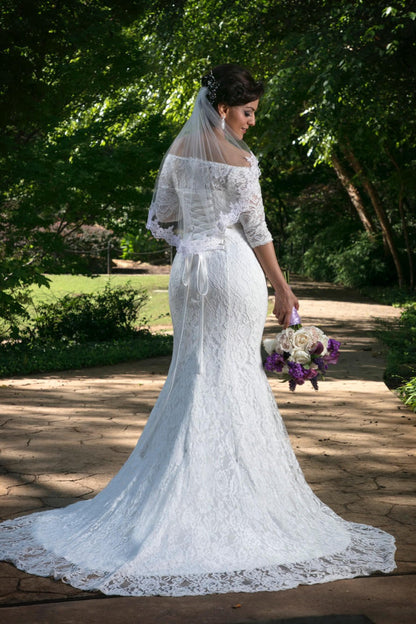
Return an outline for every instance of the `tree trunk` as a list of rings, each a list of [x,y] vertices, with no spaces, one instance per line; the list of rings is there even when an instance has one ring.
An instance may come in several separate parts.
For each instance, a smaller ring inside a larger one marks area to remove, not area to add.
[[[398,202],[398,208],[401,220],[403,233],[405,241],[407,255],[409,268],[409,279],[410,287],[413,291],[414,285],[414,270],[412,249],[410,243],[405,212],[404,207],[405,200],[404,197],[404,183],[402,173],[399,165],[388,149],[385,150],[397,171],[399,177],[400,183]]]
[[[408,258],[409,270],[409,284],[411,289],[413,290],[415,286],[415,271],[413,262],[413,258],[412,249],[409,238],[404,207],[405,202],[409,210],[409,207],[404,197],[401,195],[399,198],[399,210],[402,222],[402,227],[404,235],[407,253]]]
[[[367,212],[358,189],[352,182],[348,172],[335,153],[336,152],[332,152],[331,159],[333,167],[340,181],[347,192],[352,203],[355,208],[364,227],[370,238],[374,238],[375,233],[374,227],[370,217]]]
[[[401,288],[404,284],[404,277],[400,259],[394,239],[394,235],[391,225],[376,189],[364,172],[358,160],[352,151],[350,147],[342,146],[344,152],[352,167],[361,180],[362,184],[370,199],[380,224],[381,228],[394,262],[398,278],[398,283]]]

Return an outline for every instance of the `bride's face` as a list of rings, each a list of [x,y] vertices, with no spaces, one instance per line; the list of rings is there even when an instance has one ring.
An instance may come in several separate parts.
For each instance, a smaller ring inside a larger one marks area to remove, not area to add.
[[[219,114],[223,117],[225,117],[226,122],[238,139],[243,139],[245,134],[250,126],[255,126],[255,115],[259,104],[259,100],[258,100],[242,105],[235,106],[219,105]]]

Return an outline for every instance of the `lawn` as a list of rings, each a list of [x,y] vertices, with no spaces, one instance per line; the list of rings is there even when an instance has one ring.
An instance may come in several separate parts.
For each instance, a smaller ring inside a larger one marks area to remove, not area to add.
[[[148,291],[150,298],[144,309],[144,313],[151,327],[156,328],[163,326],[169,326],[171,322],[169,313],[168,292],[169,275],[123,275],[115,274],[110,276],[100,275],[92,277],[81,275],[62,274],[64,275],[46,275],[50,281],[50,288],[32,286],[31,291],[33,302],[32,312],[38,303],[46,303],[51,302],[69,293],[78,294],[96,292],[103,289],[109,283],[113,286],[129,284],[134,287],[143,287]]]

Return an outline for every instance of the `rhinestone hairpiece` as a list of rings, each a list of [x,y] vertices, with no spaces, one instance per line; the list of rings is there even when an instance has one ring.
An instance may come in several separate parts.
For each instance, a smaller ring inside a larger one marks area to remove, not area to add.
[[[208,76],[207,81],[207,88],[208,90],[207,97],[211,104],[215,102],[217,91],[220,85],[219,81],[216,79],[212,71],[213,70],[211,70]]]

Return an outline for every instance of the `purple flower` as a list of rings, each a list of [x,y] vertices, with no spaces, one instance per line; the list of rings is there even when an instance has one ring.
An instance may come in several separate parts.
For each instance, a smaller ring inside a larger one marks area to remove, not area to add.
[[[334,355],[338,353],[341,343],[338,341],[333,339],[329,339],[328,344],[328,352],[332,354],[333,353]]]
[[[270,372],[281,372],[283,368],[284,362],[284,356],[278,353],[274,352],[267,357],[264,366],[265,369]]]
[[[303,383],[304,378],[305,370],[301,364],[293,362],[288,362],[289,371],[289,375],[298,383]]]
[[[324,361],[328,364],[337,364],[339,357],[339,353],[337,352],[331,352],[324,356]]]
[[[297,383],[293,378],[289,379],[289,388],[293,393],[296,389],[296,387]]]
[[[317,392],[318,388],[318,381],[317,377],[314,377],[314,378],[310,380],[312,384],[312,385]]]
[[[324,361],[328,364],[337,364],[339,356],[339,352],[340,344],[342,344],[338,341],[333,339],[329,339],[328,344],[328,354],[324,357]]]
[[[313,345],[310,352],[312,356],[312,354],[320,355],[322,352],[324,348],[322,342],[318,341]]]
[[[328,356],[326,356],[322,357],[314,358],[314,362],[318,367],[318,368],[322,373],[326,371],[328,367],[325,359]]]
[[[319,373],[319,371],[315,369],[307,369],[306,371],[305,369],[304,378],[306,380],[311,380],[315,378]]]

